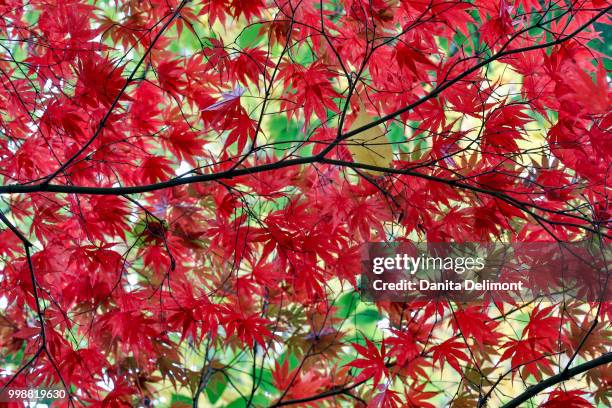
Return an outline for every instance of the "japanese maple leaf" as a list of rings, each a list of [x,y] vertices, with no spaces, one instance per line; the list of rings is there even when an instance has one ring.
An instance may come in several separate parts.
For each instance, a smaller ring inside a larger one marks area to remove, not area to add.
[[[154,183],[160,181],[166,180],[172,176],[174,172],[171,166],[172,162],[163,156],[147,156],[143,161],[140,167],[140,181],[147,183]]]
[[[240,97],[245,93],[246,89],[238,85],[231,92],[223,93],[221,99],[205,108],[200,112],[205,122],[219,132],[229,130],[224,145],[224,150],[236,143],[238,152],[242,152],[249,139],[254,138],[257,127],[257,122],[249,117],[248,112],[240,105]]]
[[[146,316],[138,310],[131,310],[123,311],[116,309],[104,315],[100,318],[99,329],[109,334],[113,341],[120,341],[124,344],[145,353],[152,350],[152,340],[156,337],[158,333],[156,329],[154,320]]]
[[[383,376],[383,375],[388,376],[388,369],[385,363],[386,352],[384,340],[381,344],[381,349],[379,350],[373,342],[372,342],[365,337],[366,347],[356,343],[352,343],[352,345],[355,349],[363,358],[358,358],[346,365],[363,369],[355,380],[357,382],[367,379],[372,378],[374,387],[378,385]]]
[[[576,79],[569,82],[575,93],[569,95],[565,95],[560,98],[564,99],[574,98],[581,102],[587,109],[590,112],[603,114],[609,112],[612,104],[612,94],[608,83],[606,70],[602,61],[599,61],[596,76],[594,82],[588,74],[581,69],[577,67],[575,71]]]
[[[454,319],[450,322],[455,328],[460,330],[462,334],[465,338],[473,338],[479,346],[483,347],[485,344],[492,345],[497,344],[498,340],[501,336],[501,334],[496,332],[495,330],[498,325],[496,321],[491,320],[486,314],[479,310],[478,305],[464,309],[454,311]]]
[[[356,289],[357,285],[356,277],[360,273],[361,261],[359,256],[360,246],[356,246],[351,248],[346,248],[345,251],[341,251],[336,257],[335,261],[327,265],[328,269],[332,269],[337,276],[342,280],[347,279]]]
[[[377,388],[380,392],[373,397],[370,401],[367,406],[369,408],[395,408],[403,406],[401,399],[398,392],[391,390],[388,385],[380,384]]]
[[[394,336],[387,339],[388,344],[391,348],[389,354],[397,358],[397,363],[400,367],[410,363],[411,361],[419,356],[422,350],[422,346],[417,343],[418,338],[413,331],[405,331],[393,330]]]
[[[486,100],[483,95],[483,91],[480,87],[470,84],[461,84],[449,88],[444,94],[444,96],[454,111],[480,119],[483,111],[489,110],[495,103],[486,103]],[[491,93],[488,89],[485,93]]]
[[[53,230],[55,225],[65,220],[65,216],[59,212],[60,205],[55,202],[39,200],[33,203],[37,216],[33,218],[33,221],[30,228],[31,232],[33,232],[39,240],[43,241],[53,236]]]
[[[494,46],[502,41],[503,38],[513,33],[514,29],[512,18],[510,15],[513,7],[505,2],[507,1],[502,0],[497,8],[494,12],[494,15],[483,23],[479,30],[482,36],[483,41],[492,46]]]
[[[274,386],[280,391],[285,392],[284,399],[289,400],[304,398],[314,395],[328,382],[327,379],[320,376],[316,372],[312,371],[302,372],[303,368],[297,368],[290,370],[287,358],[281,366],[276,360],[275,368],[272,372],[272,377],[274,382]],[[309,406],[315,407],[319,406],[317,401],[303,404]]]
[[[125,232],[127,229],[126,217],[129,215],[129,211],[124,200],[111,196],[98,196],[88,198],[88,206],[91,210],[86,217],[88,222],[97,226],[97,230],[93,235],[102,238],[103,234],[117,235],[125,239]]]
[[[260,0],[230,0],[231,6],[233,10],[233,15],[237,18],[243,15],[247,21],[251,21],[255,17],[259,17],[261,13],[266,6],[264,1]]]
[[[493,110],[487,117],[485,121],[485,130],[482,139],[482,145],[489,150],[504,152],[515,152],[519,150],[516,140],[524,139],[519,129],[529,122],[529,117],[522,111],[526,108],[521,104],[509,105],[503,105]]]
[[[281,364],[277,361],[275,361],[275,368],[272,372],[272,376],[274,383],[275,387],[280,390],[284,390],[288,389],[291,385],[291,380],[295,374],[295,370],[292,370],[290,374],[289,369],[289,363],[287,359]]]
[[[41,120],[41,129],[50,132],[55,128],[60,127],[65,131],[67,135],[79,141],[83,140],[85,136],[85,129],[87,129],[86,119],[84,118],[80,109],[67,101],[59,100],[49,104]]]
[[[4,255],[8,255],[10,253],[15,253],[21,251],[22,247],[21,248],[22,243],[21,243],[16,235],[12,231],[8,230],[0,231],[0,254]]]
[[[373,235],[377,237],[384,237],[385,233],[381,222],[380,217],[389,212],[389,206],[383,204],[372,196],[368,197],[362,196],[358,196],[345,205],[345,210],[348,214],[348,223],[355,235],[359,234],[364,241],[369,240]],[[369,185],[363,182],[362,186]]]
[[[490,206],[474,207],[467,208],[457,211],[464,216],[468,224],[464,233],[468,231],[472,233],[474,237],[478,237],[483,240],[490,235],[498,236],[500,233],[500,226],[507,226],[507,221],[502,214],[497,211],[494,201],[490,200],[489,202]]]
[[[419,44],[414,41],[408,43],[400,42],[396,49],[396,58],[399,65],[402,69],[406,69],[416,76],[422,79],[425,70],[428,68],[435,68],[435,65],[427,58],[427,54],[423,52]]]
[[[225,116],[240,107],[240,98],[247,90],[239,85],[238,84],[232,91],[223,93],[219,100],[202,109],[202,115],[204,120],[208,122],[217,122]]]
[[[165,146],[180,160],[184,160],[194,167],[196,166],[195,158],[203,153],[203,147],[207,142],[197,136],[199,135],[190,129],[188,124],[183,121],[178,122],[174,122],[168,131],[161,140],[164,146]]]
[[[160,105],[163,103],[163,92],[159,87],[148,82],[144,82],[137,87],[133,94],[133,101],[129,110],[130,124],[135,131],[146,133],[155,133],[162,123],[160,119],[161,113]]]
[[[209,335],[213,340],[218,332],[219,323],[227,312],[227,310],[224,306],[213,303],[204,295],[197,297],[191,285],[184,284],[180,284],[175,286],[173,295],[169,296],[168,303],[172,304],[168,308],[168,321],[170,326],[181,333],[181,343],[189,334],[197,345],[205,335]],[[198,329],[200,329],[200,333],[198,336]]]
[[[242,153],[249,140],[254,138],[257,127],[257,122],[249,117],[245,111],[241,111],[233,121],[231,126],[233,126],[226,139],[224,146],[225,149],[235,143],[237,144],[237,152]]]
[[[105,356],[96,348],[90,347],[88,348],[82,348],[75,351],[71,350],[64,356],[59,364],[59,368],[63,371],[64,380],[68,383],[73,383],[82,381],[85,385],[89,379],[87,373],[104,366],[106,362]]]
[[[203,8],[206,12],[208,16],[208,20],[211,25],[218,20],[221,24],[225,24],[226,20],[226,15],[230,15],[230,0],[204,0],[202,3]]]
[[[124,85],[125,80],[121,75],[123,71],[123,66],[117,67],[114,62],[100,57],[96,54],[91,53],[79,61],[79,82],[77,88],[83,101],[93,107],[97,107],[98,103],[102,104],[105,106],[110,106]],[[124,93],[123,98],[129,99]]]
[[[587,400],[582,397],[582,395],[587,395],[587,392],[579,390],[566,391],[561,389],[557,389],[549,394],[547,401],[540,408],[590,408],[594,406]]]
[[[425,128],[429,129],[433,132],[437,132],[441,125],[443,128],[446,124],[446,114],[444,105],[440,98],[432,98],[415,108],[413,112],[409,114],[408,118],[422,122],[420,128]]]
[[[552,365],[546,355],[553,351],[549,348],[542,348],[541,345],[544,344],[545,339],[533,337],[526,340],[510,340],[501,346],[506,349],[500,358],[501,362],[511,357],[511,365],[514,367],[523,367],[522,372],[524,376],[531,374],[538,380],[542,380],[542,373],[553,374]],[[517,371],[512,371],[512,379],[516,375]]]
[[[186,82],[183,76],[184,70],[181,59],[177,59],[173,60],[164,60],[158,64],[155,69],[156,75],[162,89],[171,94],[175,99],[179,99],[181,94],[181,89],[186,86]]]
[[[92,403],[89,407],[102,408],[113,408],[132,407],[132,396],[136,391],[133,387],[126,382],[122,382],[117,384],[116,384],[112,391],[107,394],[103,400],[97,400],[86,398],[84,399]]]
[[[552,340],[558,335],[559,329],[559,325],[561,320],[559,317],[551,316],[551,312],[556,308],[555,304],[541,309],[538,305],[532,312],[528,323],[524,328],[522,334],[523,338],[526,334],[529,338],[533,337],[544,338],[549,338]]]
[[[257,48],[246,48],[241,51],[239,56],[231,61],[231,72],[234,78],[245,86],[248,86],[248,79],[253,83],[257,83],[260,75],[266,75],[266,67],[273,66],[268,56],[264,50]]]
[[[461,350],[467,348],[464,342],[451,338],[438,345],[431,347],[431,351],[433,352],[433,358],[434,362],[440,362],[440,364],[444,364],[446,362],[459,373],[461,374],[463,371],[460,365],[460,361],[467,362],[469,361],[468,356]]]
[[[228,340],[234,334],[246,345],[248,345],[251,349],[256,341],[262,347],[266,347],[265,338],[273,338],[273,334],[267,329],[266,325],[270,323],[267,319],[259,317],[257,313],[247,316],[241,313],[232,312],[228,314],[224,319],[222,323],[226,331]]]
[[[436,396],[437,394],[436,392],[424,391],[425,385],[427,384],[423,383],[422,384],[414,386],[408,389],[406,389],[404,394],[405,396],[406,402],[404,406],[410,408],[436,408],[435,406],[426,401]]]
[[[298,64],[283,62],[280,70],[279,79],[282,79],[286,87],[290,86],[294,93],[281,103],[281,107],[291,112],[300,107],[304,109],[305,126],[308,126],[313,111],[321,121],[325,121],[327,118],[326,108],[334,112],[339,112],[338,108],[332,99],[341,96],[333,87],[330,81],[334,76],[332,72],[328,67],[321,63],[317,62],[307,67],[302,66]]]

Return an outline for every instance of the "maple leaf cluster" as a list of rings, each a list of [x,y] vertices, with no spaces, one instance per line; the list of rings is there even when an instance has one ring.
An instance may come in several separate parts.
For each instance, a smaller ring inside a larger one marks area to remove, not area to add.
[[[68,398],[47,402],[53,406],[129,407],[244,406],[484,407],[488,404],[511,407],[530,399],[547,407],[609,406],[612,398],[610,302],[564,298],[461,304],[444,300],[406,303],[366,302],[359,297],[362,245],[377,241],[478,242],[588,242],[603,249],[609,244],[612,143],[612,95],[609,76],[610,4],[606,1],[464,0],[116,0],[3,0],[0,9],[0,397],[10,388],[64,388]]]

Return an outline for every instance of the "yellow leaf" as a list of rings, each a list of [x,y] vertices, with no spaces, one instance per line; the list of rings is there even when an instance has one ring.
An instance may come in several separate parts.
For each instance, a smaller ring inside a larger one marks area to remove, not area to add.
[[[391,145],[385,134],[385,130],[380,124],[350,137],[347,142],[347,147],[351,153],[356,163],[365,164],[381,167],[389,167],[393,159],[393,153]],[[374,117],[366,112],[367,111],[360,99],[359,104],[359,112],[356,118],[350,126],[349,131],[353,131],[374,121]],[[381,175],[381,172],[368,170],[363,170],[375,175]]]

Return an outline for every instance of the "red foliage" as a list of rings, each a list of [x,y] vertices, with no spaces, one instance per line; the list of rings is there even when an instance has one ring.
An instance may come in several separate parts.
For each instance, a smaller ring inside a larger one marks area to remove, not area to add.
[[[500,406],[510,398],[497,388],[508,383],[529,393],[528,385],[610,352],[610,304],[564,299],[465,304],[444,300],[409,304],[365,301],[359,298],[362,246],[372,241],[485,242],[591,242],[605,248],[609,245],[612,124],[609,60],[598,44],[609,37],[609,2],[592,0],[553,3],[530,0],[336,0],[193,0],[44,1],[0,0],[0,386],[23,388],[57,387],[69,391],[71,399],[54,403],[58,406],[181,406],[185,399],[215,404],[336,406],[346,401],[375,407],[477,406],[479,398]],[[610,377],[585,375],[581,390],[553,389],[542,407],[583,407],[609,403]],[[370,123],[349,133],[358,111]],[[358,158],[358,148],[386,158],[377,161]]]

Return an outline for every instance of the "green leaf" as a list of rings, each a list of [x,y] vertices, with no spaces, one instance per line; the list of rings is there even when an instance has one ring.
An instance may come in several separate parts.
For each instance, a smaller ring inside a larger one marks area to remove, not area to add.
[[[358,327],[363,325],[367,327],[373,323],[378,322],[382,317],[376,308],[372,307],[367,307],[369,308],[359,311],[355,316],[355,320]]]
[[[226,406],[226,408],[245,408],[246,406],[246,402],[244,399],[240,398],[238,398]]]
[[[213,404],[217,402],[220,398],[225,390],[227,386],[227,381],[226,377],[222,374],[217,371],[212,377],[209,382],[205,390],[210,402]]]
[[[393,145],[397,145],[397,144],[406,142],[407,138],[404,132],[403,126],[394,122],[389,125],[387,134],[386,135],[387,137]]]
[[[240,36],[237,38],[236,43],[242,48],[251,48],[256,46],[265,38],[259,34],[260,32],[262,24],[254,24],[249,26],[242,31]]]
[[[345,319],[355,312],[360,302],[360,297],[358,292],[354,291],[352,292],[346,293],[339,297],[335,305],[338,309],[337,310],[337,315],[339,319]]]
[[[288,149],[293,145],[292,141],[299,140],[299,131],[297,123],[294,120],[288,121],[285,116],[277,115],[270,120],[270,128],[273,142],[275,143],[274,147],[277,152],[283,152]]]
[[[260,407],[269,405],[269,400],[262,395],[255,395],[250,405],[252,407]],[[245,400],[242,397],[235,400],[226,406],[226,408],[245,408],[247,405]]]
[[[187,404],[191,406],[193,403],[192,398],[184,395],[176,394],[172,394],[171,398],[171,402],[170,405],[179,404]]]

